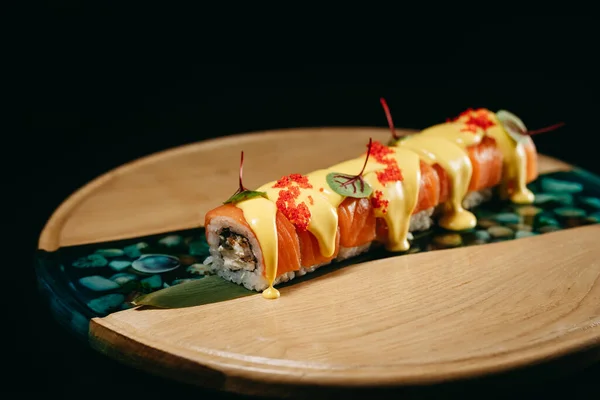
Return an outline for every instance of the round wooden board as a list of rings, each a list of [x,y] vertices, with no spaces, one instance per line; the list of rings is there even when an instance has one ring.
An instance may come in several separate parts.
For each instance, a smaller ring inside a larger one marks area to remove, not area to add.
[[[279,300],[269,301],[258,295],[212,304],[180,309],[129,309],[91,320],[89,337],[94,348],[130,364],[184,381],[240,393],[287,394],[302,387],[325,386],[337,388],[409,385],[472,377],[528,365],[600,345],[600,249],[597,245],[600,225],[591,225],[508,242],[393,257],[344,268],[301,284],[283,288]],[[99,177],[66,200],[49,220],[39,240],[39,249],[52,251],[64,246],[101,242],[202,226],[205,213],[236,191],[239,153],[245,151],[244,177],[246,186],[254,187],[293,172],[305,173],[356,156],[369,139],[387,141],[389,130],[377,128],[317,128],[265,132],[232,136],[176,148],[135,161]],[[541,155],[539,164],[541,173],[573,168],[562,162]]]

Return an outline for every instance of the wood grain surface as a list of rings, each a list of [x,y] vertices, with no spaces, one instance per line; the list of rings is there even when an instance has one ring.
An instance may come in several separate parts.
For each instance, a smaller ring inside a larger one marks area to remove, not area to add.
[[[429,383],[482,375],[527,365],[600,345],[600,225],[591,225],[507,242],[407,255],[353,265],[281,290],[281,298],[270,302],[257,295],[219,303],[180,309],[130,309],[90,321],[90,343],[97,349],[124,362],[178,380],[239,393],[288,395],[304,387],[367,387]],[[245,150],[245,186],[254,187],[292,172],[307,172],[352,157],[363,150],[369,138],[386,141],[390,131],[374,128],[324,128],[280,131],[233,136],[173,149],[130,163],[95,180],[66,200],[49,221],[39,240],[39,248],[51,251],[61,246],[88,243],[139,236],[202,225],[204,213],[236,191],[239,151]],[[570,169],[570,165],[540,155],[540,172]]]

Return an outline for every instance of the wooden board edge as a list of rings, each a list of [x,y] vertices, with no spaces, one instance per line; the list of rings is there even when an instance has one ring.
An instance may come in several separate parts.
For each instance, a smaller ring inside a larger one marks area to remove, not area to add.
[[[331,398],[335,396],[353,397],[366,395],[381,398],[396,398],[404,390],[413,390],[420,387],[431,388],[430,384],[440,387],[473,382],[512,385],[517,382],[547,381],[556,377],[561,377],[596,364],[600,359],[600,341],[595,345],[580,346],[577,351],[566,352],[526,365],[521,365],[515,368],[505,368],[469,376],[462,376],[455,379],[450,376],[444,379],[434,381],[426,380],[417,381],[402,385],[357,386],[295,385],[258,381],[239,376],[227,376],[223,373],[203,366],[195,362],[170,354],[164,354],[158,349],[146,347],[146,354],[153,354],[158,362],[151,364],[139,357],[139,353],[128,348],[132,340],[110,330],[109,325],[94,319],[90,324],[90,341],[92,348],[120,363],[156,376],[191,385],[207,390],[242,395],[257,396],[264,398],[304,398],[308,399]]]
[[[88,342],[93,349],[125,365],[159,376],[185,383],[194,384],[212,389],[221,389],[226,378],[223,373],[203,366],[187,359],[170,354],[149,346],[139,346],[139,342],[115,331],[107,322],[99,322],[101,318],[91,318],[89,326]],[[147,363],[148,357],[155,359],[157,363]],[[137,351],[131,351],[132,347],[137,347]]]
[[[88,342],[94,350],[124,365],[160,377],[214,391],[236,394],[274,398],[314,398],[332,389],[324,387],[283,384],[271,382],[262,382],[240,376],[230,375],[177,355],[164,352],[154,347],[142,344],[111,329],[111,325],[103,319],[95,318],[90,321]],[[149,363],[148,357],[157,362]],[[138,346],[136,350],[132,352],[132,346]]]

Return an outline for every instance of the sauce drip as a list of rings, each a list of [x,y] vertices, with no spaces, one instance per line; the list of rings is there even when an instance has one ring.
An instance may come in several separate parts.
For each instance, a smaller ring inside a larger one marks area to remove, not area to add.
[[[280,292],[272,286],[272,282],[271,282],[269,287],[262,292],[262,294],[263,298],[268,299],[276,299],[280,297]]]
[[[464,149],[457,145],[455,141],[446,137],[433,137],[429,135],[414,135],[399,142],[398,145],[412,150],[420,156],[422,160],[432,165],[437,163],[447,172],[450,178],[450,198],[446,204],[446,209],[444,215],[440,218],[439,225],[446,229],[459,231],[473,228],[476,224],[476,216],[462,207],[462,202],[467,192],[469,186],[472,173],[472,166],[468,155]]]

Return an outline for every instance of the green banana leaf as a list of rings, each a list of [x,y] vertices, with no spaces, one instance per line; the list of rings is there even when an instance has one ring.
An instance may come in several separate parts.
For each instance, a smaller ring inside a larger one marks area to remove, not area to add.
[[[135,298],[132,303],[137,306],[148,306],[160,308],[179,308],[190,307],[235,299],[238,298],[258,294],[257,292],[251,291],[241,286],[225,280],[217,276],[213,275],[201,279],[189,281],[172,286],[147,294]]]

